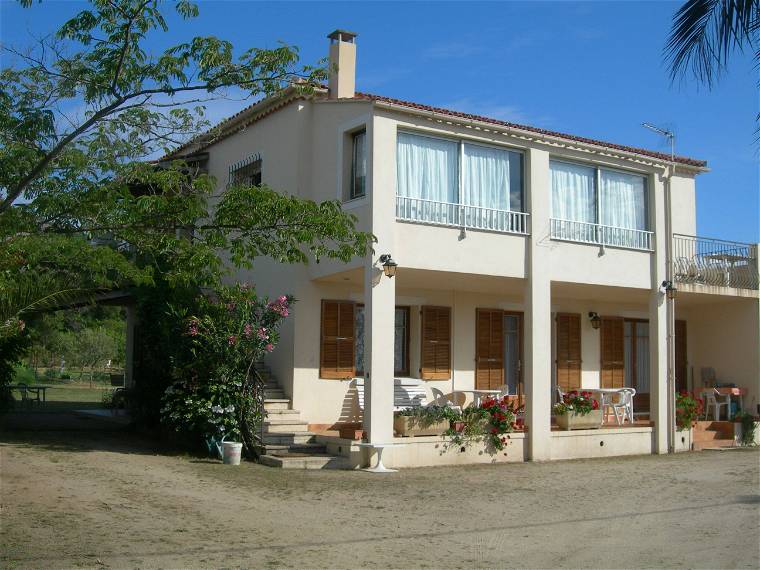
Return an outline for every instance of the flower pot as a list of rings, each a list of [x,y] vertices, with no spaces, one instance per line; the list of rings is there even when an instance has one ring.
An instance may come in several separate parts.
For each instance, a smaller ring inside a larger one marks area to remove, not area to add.
[[[432,423],[427,423],[416,417],[404,416],[396,416],[394,419],[394,430],[399,436],[406,437],[434,435],[441,435],[447,431],[450,425],[448,420],[443,420]]]
[[[602,410],[593,410],[585,415],[579,415],[574,412],[568,412],[564,414],[556,416],[558,426],[563,430],[586,429],[597,429],[601,427],[603,417],[602,416]]]

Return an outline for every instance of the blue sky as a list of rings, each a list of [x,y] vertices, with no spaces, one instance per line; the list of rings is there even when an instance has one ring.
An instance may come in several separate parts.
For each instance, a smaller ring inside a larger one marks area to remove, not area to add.
[[[667,151],[666,143],[640,126],[643,120],[675,130],[678,154],[707,160],[712,171],[697,178],[698,233],[703,236],[754,242],[760,241],[758,146],[754,141],[754,116],[758,109],[757,75],[749,55],[734,57],[729,72],[711,92],[692,81],[671,86],[661,53],[678,2],[467,2],[226,2],[200,2],[201,18],[186,23],[173,18],[171,32],[153,39],[156,51],[193,35],[215,35],[232,41],[236,48],[273,47],[278,40],[299,46],[304,62],[314,62],[327,54],[327,34],[337,27],[358,32],[357,88],[365,91],[430,104],[609,141]],[[20,46],[31,43],[31,36],[49,33],[84,5],[79,2],[47,1],[22,10],[15,2],[1,0],[2,42]],[[247,104],[240,101],[223,101],[209,107],[209,116],[220,119]]]

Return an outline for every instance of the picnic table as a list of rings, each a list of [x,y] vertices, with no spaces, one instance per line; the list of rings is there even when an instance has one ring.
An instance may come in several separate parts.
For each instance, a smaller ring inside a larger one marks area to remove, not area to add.
[[[12,390],[16,390],[20,392],[22,396],[22,401],[26,401],[29,392],[34,392],[37,397],[41,396],[41,403],[46,403],[46,393],[47,389],[53,388],[56,386],[48,385],[42,385],[36,384],[32,385],[20,384],[15,385],[11,385],[8,387]]]

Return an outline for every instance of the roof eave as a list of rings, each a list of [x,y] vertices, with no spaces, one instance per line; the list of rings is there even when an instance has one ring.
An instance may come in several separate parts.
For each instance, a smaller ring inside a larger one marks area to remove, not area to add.
[[[377,99],[370,99],[376,107],[409,114],[433,118],[442,122],[473,126],[484,131],[500,132],[523,139],[574,150],[581,150],[592,153],[649,163],[664,169],[670,168],[671,162],[650,155],[597,144],[593,144],[558,136],[540,133],[515,126],[502,125],[470,118],[460,117],[426,109],[420,109]],[[709,167],[679,162],[675,165],[678,170],[685,170],[692,173],[704,173],[710,171]]]

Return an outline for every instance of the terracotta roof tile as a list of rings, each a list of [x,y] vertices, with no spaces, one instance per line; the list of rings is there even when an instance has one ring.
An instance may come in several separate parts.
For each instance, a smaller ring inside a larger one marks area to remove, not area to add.
[[[483,116],[456,111],[367,93],[357,92],[354,98],[381,102],[417,110],[432,112],[453,117],[477,121],[532,132],[537,134],[555,137],[638,154],[668,161],[671,155],[655,151],[611,143],[594,139],[509,122]],[[680,156],[675,156],[675,162],[696,167],[707,167],[707,161]]]

